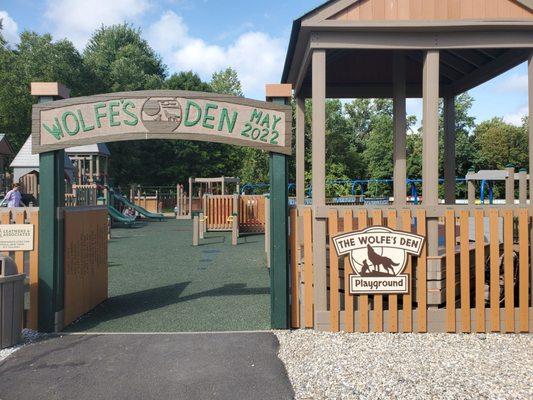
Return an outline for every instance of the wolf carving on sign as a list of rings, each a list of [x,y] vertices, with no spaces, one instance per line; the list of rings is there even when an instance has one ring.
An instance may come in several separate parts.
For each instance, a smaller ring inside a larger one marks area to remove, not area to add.
[[[348,255],[354,274],[350,275],[349,286],[350,293],[355,294],[400,293],[408,293],[409,289],[408,275],[403,274],[409,254],[419,256],[424,244],[424,237],[408,232],[398,231],[382,226],[374,226],[363,230],[341,234],[332,238],[338,256]]]

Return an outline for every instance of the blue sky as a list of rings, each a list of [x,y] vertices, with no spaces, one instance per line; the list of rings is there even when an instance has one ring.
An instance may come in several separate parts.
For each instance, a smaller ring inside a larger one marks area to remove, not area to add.
[[[264,97],[264,84],[279,81],[289,38],[292,20],[320,4],[323,0],[274,0],[267,1],[239,0],[0,0],[0,17],[4,23],[4,36],[16,46],[18,32],[28,29],[41,33],[49,32],[57,39],[68,37],[81,52],[91,32],[102,24],[108,25],[127,21],[141,28],[144,36],[161,55],[170,72],[192,69],[207,81],[213,72],[230,65],[237,70],[247,96],[260,99]],[[475,100],[472,112],[479,121],[498,116],[518,125],[527,110],[527,70],[524,64],[494,80],[472,91]],[[408,102],[408,112],[420,116],[421,102],[413,99]]]

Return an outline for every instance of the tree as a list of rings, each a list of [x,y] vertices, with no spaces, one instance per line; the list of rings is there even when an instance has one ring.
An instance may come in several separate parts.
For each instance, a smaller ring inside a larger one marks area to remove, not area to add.
[[[191,71],[186,72],[174,73],[165,81],[163,86],[165,89],[176,90],[199,91],[208,92],[212,91],[211,85],[207,83],[202,81],[198,74]]]
[[[238,77],[238,73],[233,68],[229,67],[224,70],[217,72],[213,73],[210,85],[214,93],[227,94],[242,97],[244,96],[241,83]]]
[[[474,139],[475,157],[473,157],[476,169],[504,169],[508,164],[512,164],[519,168],[528,168],[528,137],[527,130],[525,125],[519,127],[505,123],[501,118],[494,118],[491,120],[483,122],[477,126],[474,132]]]
[[[141,31],[128,24],[121,24],[107,27],[103,26],[92,35],[83,53],[85,64],[95,73],[94,92],[108,92],[125,91],[145,89],[158,89],[162,87],[166,68],[161,59],[141,36]]]
[[[0,41],[0,131],[5,132],[17,151],[31,132],[31,107],[36,101],[29,92],[30,82],[35,81],[57,81],[63,83],[71,89],[71,96],[77,96],[89,94],[89,88],[93,78],[89,70],[85,66],[79,53],[68,40],[52,41],[52,37],[48,34],[40,35],[36,33],[25,31],[20,36],[20,43],[13,49],[8,48],[4,40]]]

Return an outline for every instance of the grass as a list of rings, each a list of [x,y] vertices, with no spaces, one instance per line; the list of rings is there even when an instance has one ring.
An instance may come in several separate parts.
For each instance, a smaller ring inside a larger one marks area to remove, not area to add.
[[[217,331],[270,329],[270,311],[269,278],[265,263],[263,235],[240,237],[238,246],[231,246],[231,234],[227,232],[208,233],[199,247],[192,247],[192,221],[171,219],[164,222],[152,222],[138,228],[117,228],[112,230],[112,238],[109,244],[109,299],[67,328],[66,331],[133,332]]]

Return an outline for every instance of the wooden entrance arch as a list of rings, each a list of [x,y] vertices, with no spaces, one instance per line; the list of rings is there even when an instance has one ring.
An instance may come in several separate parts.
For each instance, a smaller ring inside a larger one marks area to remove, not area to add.
[[[61,210],[64,205],[63,154],[65,148],[74,146],[126,140],[170,139],[216,142],[258,148],[270,152],[271,214],[271,327],[281,329],[289,327],[288,277],[288,230],[287,155],[291,155],[291,136],[292,110],[288,103],[291,93],[290,85],[279,85],[267,86],[267,102],[209,93],[161,90],[114,93],[68,99],[68,90],[56,83],[33,83],[32,94],[38,96],[39,102],[33,107],[32,124],[33,153],[40,153],[41,195],[39,223],[39,329],[43,331],[58,331],[62,329],[64,318],[64,243],[62,214]]]

